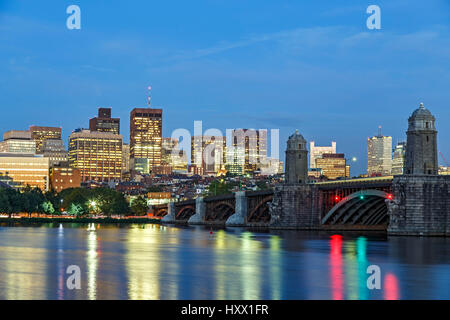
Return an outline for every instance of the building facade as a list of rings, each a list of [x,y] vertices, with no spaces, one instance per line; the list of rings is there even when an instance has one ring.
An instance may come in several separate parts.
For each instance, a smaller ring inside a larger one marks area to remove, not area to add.
[[[391,175],[392,169],[392,137],[379,134],[379,135],[368,138],[367,143],[367,171],[369,176],[384,176]]]
[[[47,139],[43,141],[42,152],[43,156],[49,158],[50,167],[52,167],[61,163],[67,162],[68,160],[68,153],[66,150],[63,142],[62,139]]]
[[[79,169],[82,182],[98,182],[100,183],[120,180],[122,172],[122,135],[104,132],[93,132],[89,130],[82,130],[71,133],[69,140],[69,163],[71,168]]]
[[[316,159],[321,158],[323,154],[327,154],[331,153],[332,154],[336,154],[336,142],[334,141],[331,142],[331,146],[316,146],[314,141],[310,141],[310,151],[309,149],[310,155],[310,168],[316,168]]]
[[[31,137],[31,131],[10,130],[12,131],[5,132],[3,136],[5,141],[0,142],[0,152],[6,153],[27,154],[36,154],[36,143]]]
[[[179,140],[172,138],[163,138],[162,145],[162,166],[168,166],[175,172],[180,172],[187,173],[187,155],[185,151],[179,149]]]
[[[48,191],[49,185],[49,159],[39,155],[7,153],[0,153],[0,173],[5,176],[9,177],[21,188],[28,186],[33,188],[37,187],[43,191]]]
[[[201,136],[195,136],[191,137],[191,164],[196,166],[197,170],[199,170],[200,175],[216,175],[224,167],[225,163],[225,149],[226,141],[225,137],[221,136],[208,136],[205,135]]]
[[[315,168],[320,168],[322,171],[323,176],[324,176],[331,180],[339,178],[344,178],[349,176],[349,165],[347,169],[346,160],[344,154],[328,153],[323,153],[320,158],[316,158]]]
[[[67,162],[65,163],[60,163],[50,168],[50,186],[54,191],[59,192],[65,189],[70,188],[76,188],[81,186],[81,177],[80,170],[75,168],[71,168]]]
[[[31,134],[31,139],[35,141],[36,145],[36,152],[37,154],[41,154],[45,151],[43,149],[44,147],[44,141],[48,139],[61,139],[61,135],[62,129],[59,127],[34,126],[33,126],[30,126],[29,130]]]
[[[130,145],[125,143],[123,143],[122,146],[122,173],[129,172],[130,170]]]
[[[392,170],[392,175],[402,175],[404,172],[405,157],[406,151],[406,142],[398,142],[396,146],[393,151]]]
[[[162,109],[142,108],[136,108],[131,111],[130,118],[130,167],[134,170],[142,174],[147,174],[151,173],[153,168],[161,165],[162,149]]]
[[[106,132],[116,134],[120,134],[120,118],[111,118],[111,108],[98,108],[98,116],[90,119],[89,122],[89,129],[92,131]]]
[[[262,169],[262,167],[267,166],[268,162],[267,157],[267,130],[243,129],[236,129],[231,131],[230,137],[226,140],[226,147],[227,153],[225,162],[230,171],[238,175],[237,171],[243,174],[250,174]]]

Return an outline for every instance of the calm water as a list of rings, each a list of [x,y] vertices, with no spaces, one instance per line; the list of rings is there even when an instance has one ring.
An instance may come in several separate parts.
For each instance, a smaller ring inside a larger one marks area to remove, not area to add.
[[[89,231],[87,225],[52,225],[0,227],[0,299],[450,299],[450,239],[441,238],[387,237],[380,235],[363,236],[345,233],[342,237],[330,234],[289,231],[253,232],[242,229],[215,230],[212,236],[205,227],[184,227],[149,225],[114,226],[92,225]],[[66,286],[66,268],[70,265],[79,265],[81,273],[81,290],[68,290]],[[381,290],[368,290],[366,283],[368,276],[366,270],[368,265],[378,265],[381,269]]]

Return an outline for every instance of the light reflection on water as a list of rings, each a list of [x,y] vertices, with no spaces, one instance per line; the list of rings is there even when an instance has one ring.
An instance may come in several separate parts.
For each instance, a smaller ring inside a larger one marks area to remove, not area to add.
[[[157,225],[141,225],[121,226],[101,225],[50,224],[34,227],[0,227],[0,299],[450,299],[450,240],[443,238],[386,237],[382,235],[331,234],[291,231],[254,232],[243,229],[215,230],[212,235],[205,227],[181,227]],[[81,290],[68,290],[66,286],[66,268],[70,265],[77,265],[82,269]],[[366,284],[368,276],[366,269],[371,264],[379,265],[382,272],[382,290],[369,290]]]

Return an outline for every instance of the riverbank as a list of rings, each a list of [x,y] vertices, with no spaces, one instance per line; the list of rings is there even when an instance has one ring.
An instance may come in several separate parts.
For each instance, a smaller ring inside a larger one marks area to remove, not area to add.
[[[92,218],[75,218],[43,217],[33,217],[29,218],[25,217],[19,218],[1,218],[0,223],[18,223],[22,224],[47,223],[81,223],[86,224],[93,223],[116,224],[158,224],[162,221],[160,219],[150,218]]]

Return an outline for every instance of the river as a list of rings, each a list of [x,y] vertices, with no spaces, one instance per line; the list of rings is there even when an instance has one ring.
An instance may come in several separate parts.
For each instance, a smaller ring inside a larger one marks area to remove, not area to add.
[[[167,226],[155,224],[139,225],[122,225],[44,224],[29,226],[22,225],[8,226],[4,224],[0,226],[0,299],[450,299],[450,238],[400,237],[388,237],[384,234],[328,233],[293,231],[253,231],[239,228],[215,229],[211,235],[209,228],[198,226]],[[67,268],[74,265],[79,267],[81,288],[70,290],[67,285],[68,277]],[[378,266],[380,271],[380,288],[369,289],[367,268],[372,265]]]

